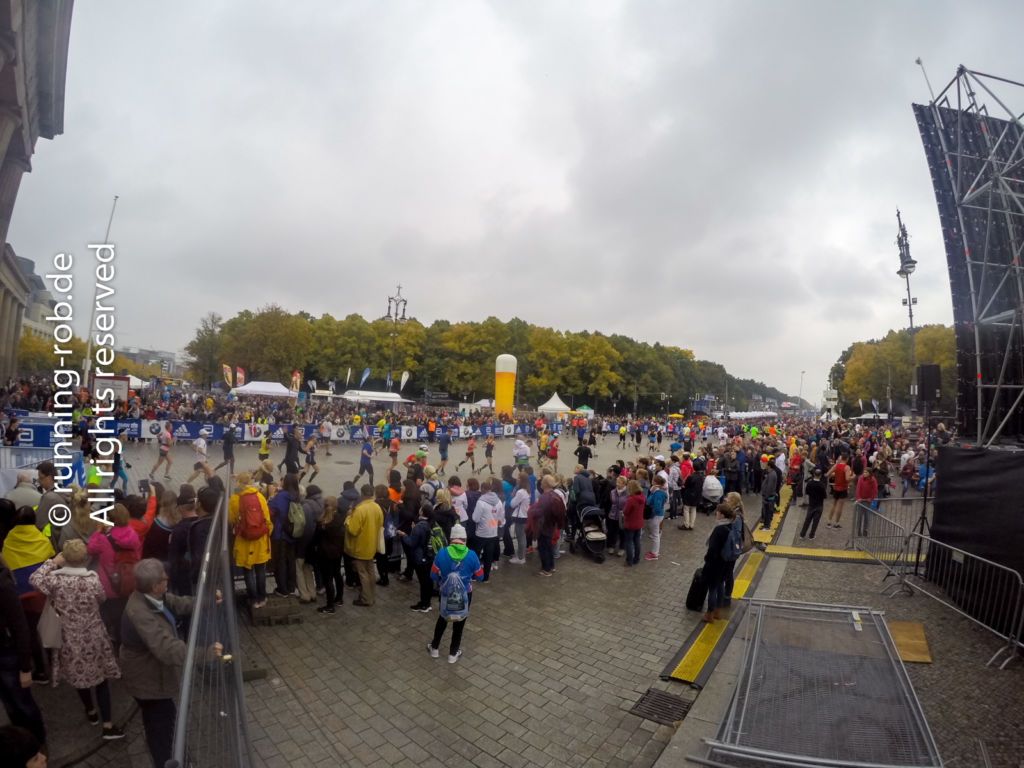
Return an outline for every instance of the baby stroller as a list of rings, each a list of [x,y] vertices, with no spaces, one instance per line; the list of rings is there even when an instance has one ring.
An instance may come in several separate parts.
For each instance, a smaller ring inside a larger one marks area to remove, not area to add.
[[[606,538],[606,532],[603,509],[595,506],[586,506],[576,511],[577,519],[574,526],[575,534],[569,543],[570,552],[574,553],[578,550],[591,556],[595,562],[600,563],[605,560]]]
[[[704,480],[701,501],[697,509],[707,515],[713,514],[723,495],[723,485],[717,476],[713,475],[707,475]]]

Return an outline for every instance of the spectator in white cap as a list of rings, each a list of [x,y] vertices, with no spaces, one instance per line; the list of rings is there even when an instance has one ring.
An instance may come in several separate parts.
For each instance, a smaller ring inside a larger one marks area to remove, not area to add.
[[[450,545],[440,550],[435,556],[431,571],[431,578],[438,583],[441,596],[441,611],[436,623],[432,640],[426,647],[432,658],[438,658],[440,644],[445,630],[449,623],[453,624],[451,641],[449,649],[448,663],[456,663],[462,654],[461,642],[472,599],[472,580],[483,580],[483,569],[476,554],[466,546],[466,530],[463,525],[457,523],[452,527]],[[451,612],[464,596],[464,609],[460,616]],[[458,581],[448,579],[453,575],[457,576]]]

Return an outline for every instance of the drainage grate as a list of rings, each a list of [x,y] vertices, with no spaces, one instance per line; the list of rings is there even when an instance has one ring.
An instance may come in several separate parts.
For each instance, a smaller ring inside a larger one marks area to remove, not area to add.
[[[656,689],[648,689],[637,702],[630,711],[634,715],[666,725],[673,725],[684,719],[691,706],[692,702]]]

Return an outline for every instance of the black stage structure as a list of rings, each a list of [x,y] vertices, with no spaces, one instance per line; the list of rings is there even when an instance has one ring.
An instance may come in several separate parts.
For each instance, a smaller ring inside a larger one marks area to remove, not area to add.
[[[934,187],[946,251],[953,306],[956,345],[958,445],[938,449],[934,515],[929,531],[923,515],[916,532],[1024,574],[1024,497],[1020,492],[1024,467],[1024,379],[1024,169],[1024,84],[960,67],[955,76],[928,105],[913,105]],[[992,568],[963,569],[958,573],[953,552],[930,548],[924,576],[945,588],[951,601],[990,627],[1011,637],[1020,630],[1024,600],[1008,579],[994,578]]]
[[[913,105],[931,174],[944,238],[953,303],[958,378],[957,419],[960,435],[975,446],[991,447],[1002,442],[1024,443],[1024,274],[1021,263],[1024,244],[1024,84],[960,67],[951,82],[927,105]]]

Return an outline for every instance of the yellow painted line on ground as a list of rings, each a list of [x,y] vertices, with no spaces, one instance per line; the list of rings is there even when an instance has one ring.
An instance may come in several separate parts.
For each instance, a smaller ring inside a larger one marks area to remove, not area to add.
[[[752,551],[748,557],[746,562],[738,575],[734,578],[734,588],[732,594],[732,599],[740,599],[745,595],[756,572],[764,556],[762,552]]]
[[[694,681],[710,657],[728,624],[728,619],[723,618],[705,625],[692,645],[671,673],[671,677],[689,682]],[[738,599],[744,597],[749,588],[754,576],[764,557],[763,552],[751,551],[743,567],[734,580],[732,599]]]
[[[757,542],[766,544],[771,541],[781,523],[792,495],[792,487],[786,484],[781,491],[779,509],[783,511],[782,513],[774,514],[772,518],[771,526],[769,531],[762,531],[758,530],[760,525],[760,509],[757,510],[756,517],[751,515],[749,520],[746,521],[751,528],[753,538]]]
[[[765,550],[767,554],[785,557],[800,557],[810,559],[836,559],[841,560],[873,562],[877,560],[893,562],[899,561],[900,553],[878,553],[873,556],[857,550],[844,550],[774,545],[768,545]]]

